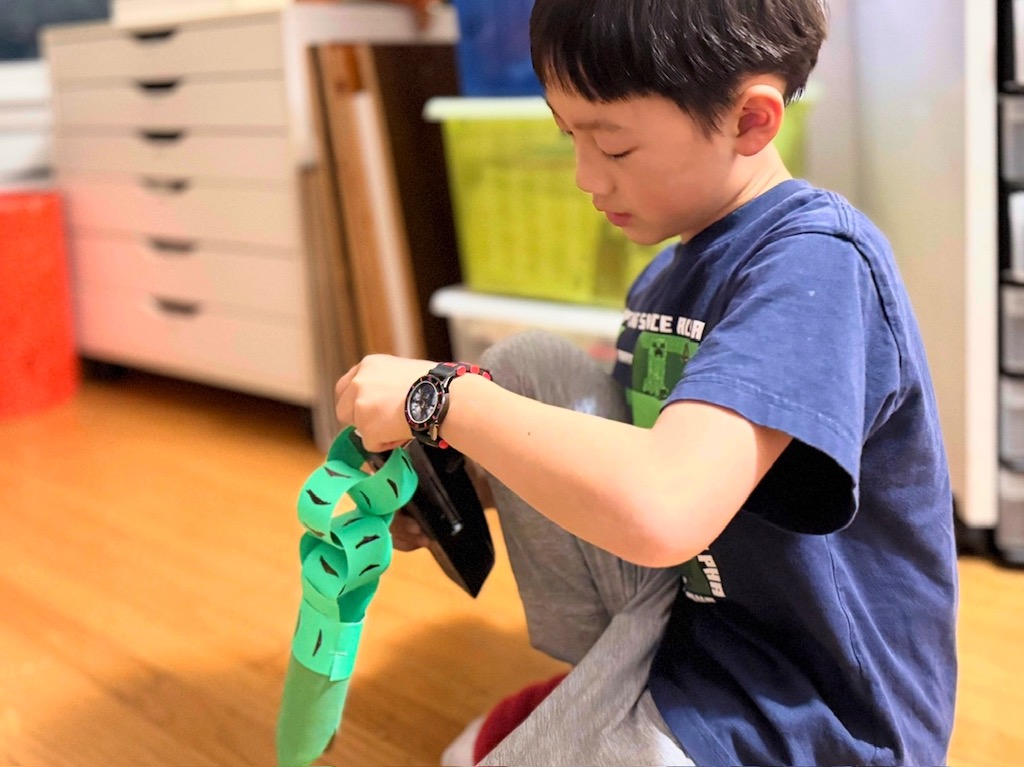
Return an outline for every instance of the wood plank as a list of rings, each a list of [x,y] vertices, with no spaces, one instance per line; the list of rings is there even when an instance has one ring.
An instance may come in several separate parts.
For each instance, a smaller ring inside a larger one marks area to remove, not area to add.
[[[367,87],[365,69],[372,62],[357,46],[327,45],[316,49],[327,111],[332,157],[340,191],[350,268],[352,273],[363,350],[367,353],[386,353],[417,357],[425,356],[422,323],[414,296],[408,250],[408,237],[398,204],[389,144],[382,126],[374,95]]]
[[[429,312],[430,297],[439,288],[462,282],[453,214],[449,194],[446,161],[440,125],[427,122],[422,115],[426,100],[436,96],[458,95],[454,47],[438,45],[372,46],[368,51],[373,61],[369,86],[379,102],[394,165],[398,197],[407,230],[416,234],[408,242],[410,260],[428,356],[434,360],[450,360],[452,353],[446,321]]]

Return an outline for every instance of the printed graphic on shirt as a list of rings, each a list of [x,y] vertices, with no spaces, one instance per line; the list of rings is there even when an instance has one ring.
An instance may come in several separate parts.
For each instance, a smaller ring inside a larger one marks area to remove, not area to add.
[[[650,427],[656,419],[662,403],[681,378],[687,363],[697,350],[700,342],[682,336],[643,331],[638,335],[632,356],[632,383],[629,395],[635,425]]]
[[[626,328],[644,331],[651,331],[658,334],[667,335],[676,335],[694,340],[698,343],[701,341],[705,327],[705,322],[685,317],[649,312],[637,312],[626,308],[623,317],[623,323]]]
[[[709,551],[705,552],[684,564],[682,568],[682,586],[684,595],[692,601],[704,604],[714,603],[726,597],[719,570],[713,557]]]
[[[664,400],[681,378],[685,366],[698,348],[698,342],[680,336],[646,332],[639,334],[633,356],[633,389],[643,393]]]
[[[650,313],[627,312],[624,325],[642,328],[631,356],[632,385],[628,394],[635,424],[649,428],[657,418],[662,403],[680,380],[687,364],[697,351],[704,332],[704,323],[686,318]],[[706,551],[682,566],[682,590],[688,599],[699,604],[712,604],[726,597],[719,569],[710,551]]]

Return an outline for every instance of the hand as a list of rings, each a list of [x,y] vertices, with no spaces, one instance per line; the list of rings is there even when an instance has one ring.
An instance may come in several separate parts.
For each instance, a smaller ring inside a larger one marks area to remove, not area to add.
[[[361,435],[364,446],[371,451],[380,452],[396,448],[408,442],[412,435],[404,413],[405,398],[413,383],[432,369],[435,363],[429,361],[402,358],[386,355],[369,355],[351,368],[338,382],[335,388],[337,418],[343,426],[354,425]]]
[[[396,550],[407,552],[430,545],[429,539],[415,519],[404,511],[399,511],[394,517],[390,527],[393,545]]]

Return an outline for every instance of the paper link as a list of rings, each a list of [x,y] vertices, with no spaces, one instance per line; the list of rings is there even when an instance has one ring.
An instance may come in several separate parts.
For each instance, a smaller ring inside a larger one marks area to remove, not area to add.
[[[381,468],[374,472],[362,471],[368,455],[351,428],[339,435],[330,449],[326,462],[309,476],[298,497],[298,516],[307,531],[300,542],[303,596],[291,652],[303,666],[336,682],[351,677],[366,608],[377,589],[379,578],[391,563],[392,545],[389,526],[395,512],[412,498],[418,479],[404,450],[393,450]]]
[[[342,515],[357,509],[366,515],[383,516],[394,513],[411,499],[418,482],[407,455],[400,449],[393,450],[381,469],[369,474],[362,470],[368,454],[350,428],[337,437],[329,452],[325,463],[310,476],[300,492],[298,508],[300,522],[315,536],[326,539],[334,532],[331,523],[336,517],[335,510]]]

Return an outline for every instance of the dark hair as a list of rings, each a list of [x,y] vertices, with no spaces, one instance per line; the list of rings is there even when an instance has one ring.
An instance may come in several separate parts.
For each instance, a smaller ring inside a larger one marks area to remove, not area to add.
[[[784,98],[787,104],[802,93],[826,34],[827,22],[824,0],[536,0],[530,20],[531,53],[534,68],[543,85],[555,84],[593,101],[608,102],[635,96],[662,96],[673,101],[711,134],[733,100],[743,79],[754,74],[778,74],[785,82]]]

